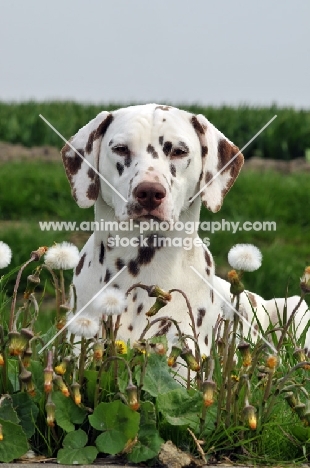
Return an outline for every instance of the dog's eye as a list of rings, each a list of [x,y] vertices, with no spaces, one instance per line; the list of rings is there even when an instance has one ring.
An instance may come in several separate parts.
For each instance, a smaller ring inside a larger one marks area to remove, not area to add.
[[[189,150],[183,147],[176,147],[178,148],[174,148],[171,153],[171,157],[183,157],[187,155]]]
[[[116,153],[121,156],[128,156],[130,153],[130,151],[127,145],[115,145],[112,149],[112,151]]]

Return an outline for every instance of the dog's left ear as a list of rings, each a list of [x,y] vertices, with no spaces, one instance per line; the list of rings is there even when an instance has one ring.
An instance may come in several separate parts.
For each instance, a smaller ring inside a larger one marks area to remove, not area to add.
[[[200,186],[202,202],[211,212],[218,212],[222,205],[224,197],[234,183],[239,173],[244,161],[243,155],[239,151],[238,147],[230,141],[212,124],[202,115],[193,115],[191,121],[198,136],[201,144],[202,164],[202,172],[200,176]]]
[[[107,129],[113,120],[113,115],[106,111],[103,111],[87,124],[78,131],[61,150],[62,157],[67,176],[71,186],[71,192],[78,205],[82,208],[87,208],[93,206],[98,196],[100,186],[98,172],[98,165],[100,146],[103,137]]]

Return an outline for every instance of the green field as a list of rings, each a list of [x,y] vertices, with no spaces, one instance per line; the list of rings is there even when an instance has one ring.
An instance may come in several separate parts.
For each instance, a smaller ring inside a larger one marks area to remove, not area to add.
[[[224,278],[228,270],[227,253],[235,243],[253,243],[261,249],[263,254],[263,263],[260,270],[245,277],[246,287],[268,298],[284,296],[288,284],[290,294],[299,294],[299,279],[305,266],[310,263],[309,231],[310,221],[310,190],[310,173],[291,174],[287,175],[271,172],[261,173],[244,170],[225,199],[222,209],[216,215],[202,208],[201,219],[221,223],[223,219],[230,222],[276,221],[276,231],[239,231],[234,234],[230,231],[211,233],[207,231],[201,233],[202,237],[208,237],[210,241],[210,249],[215,259],[218,274]],[[89,221],[93,220],[93,209],[82,210],[78,207],[71,196],[70,188],[61,163],[44,161],[20,162],[2,163],[0,167],[2,183],[0,197],[0,239],[9,244],[13,251],[13,267],[28,259],[30,252],[40,245],[50,246],[55,242],[69,240],[75,243],[80,249],[90,233],[62,232],[42,232],[37,221]]]

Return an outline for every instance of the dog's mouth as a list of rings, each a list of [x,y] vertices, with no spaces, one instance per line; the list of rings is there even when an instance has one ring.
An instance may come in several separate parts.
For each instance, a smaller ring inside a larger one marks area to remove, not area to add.
[[[167,221],[166,219],[162,218],[159,217],[151,214],[147,214],[145,215],[139,216],[133,219],[136,220],[134,221],[141,222],[151,220],[157,221],[158,222]]]

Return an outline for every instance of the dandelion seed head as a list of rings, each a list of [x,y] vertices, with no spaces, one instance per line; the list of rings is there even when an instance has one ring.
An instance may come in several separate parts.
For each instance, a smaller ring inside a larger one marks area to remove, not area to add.
[[[105,314],[106,315],[120,315],[123,313],[127,303],[125,295],[121,290],[112,287],[110,288],[106,288],[93,302],[93,308],[95,312],[99,315]]]
[[[68,323],[73,317],[74,319],[68,325],[68,331],[73,334],[77,336],[83,337],[87,339],[92,338],[98,333],[99,329],[99,322],[98,318],[94,318],[87,315],[76,315],[70,314],[68,318]]]
[[[7,244],[2,241],[0,241],[0,268],[4,268],[8,266],[10,264],[12,256],[12,252],[10,248]]]
[[[260,250],[255,246],[251,244],[237,244],[231,248],[228,254],[228,261],[232,268],[236,270],[248,271],[251,272],[257,270],[261,265],[262,259],[262,255]]]
[[[65,270],[72,269],[76,267],[79,261],[79,252],[77,247],[71,243],[67,242],[63,242],[50,247],[45,255],[45,264],[53,269],[60,269]]]

